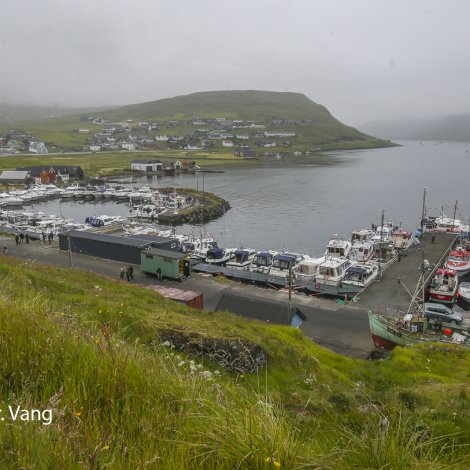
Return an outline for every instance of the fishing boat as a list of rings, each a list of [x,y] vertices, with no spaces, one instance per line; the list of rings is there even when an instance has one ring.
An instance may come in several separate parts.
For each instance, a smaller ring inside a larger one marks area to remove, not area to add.
[[[458,280],[457,271],[446,268],[438,268],[429,285],[427,291],[431,302],[438,302],[452,304],[456,302],[459,296],[458,291]]]
[[[253,259],[253,260],[249,267],[249,272],[256,272],[261,273],[268,274],[271,268],[273,261],[274,256],[279,253],[269,250],[267,251],[263,251],[257,252]]]
[[[451,252],[445,263],[445,267],[456,271],[459,277],[462,277],[469,273],[470,273],[470,251],[463,247],[459,245],[455,250]]]
[[[407,347],[427,342],[437,342],[459,344],[470,348],[470,333],[467,326],[441,323],[435,321],[427,322],[424,316],[421,312],[407,313],[390,311],[383,314],[369,311],[368,315],[370,328],[373,341],[376,347],[379,348],[390,350],[397,346]]]
[[[395,249],[400,250],[405,250],[409,248],[413,243],[414,238],[412,232],[406,231],[400,228],[395,228],[391,233],[390,238],[393,245]]]
[[[226,267],[231,269],[240,270],[248,270],[249,267],[256,253],[256,250],[247,248],[235,249],[233,258],[227,262]]]

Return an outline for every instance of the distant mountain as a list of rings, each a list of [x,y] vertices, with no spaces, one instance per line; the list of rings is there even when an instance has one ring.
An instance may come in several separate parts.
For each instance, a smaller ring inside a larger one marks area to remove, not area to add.
[[[101,111],[106,108],[101,107],[99,108],[63,108],[55,106],[16,105],[0,103],[0,125],[17,122],[62,117],[76,114]]]
[[[470,141],[470,114],[463,114],[461,115],[453,115],[420,120],[416,119],[388,120],[380,120],[367,123],[358,127],[365,132],[387,139],[404,139],[427,140],[469,141]]]

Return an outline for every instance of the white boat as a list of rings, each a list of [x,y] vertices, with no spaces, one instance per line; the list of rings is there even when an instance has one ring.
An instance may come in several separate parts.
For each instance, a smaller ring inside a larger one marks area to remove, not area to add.
[[[470,305],[470,282],[461,282],[458,289],[459,296],[459,300],[463,302],[464,304],[469,305]]]
[[[316,258],[306,257],[302,260],[294,267],[293,271],[293,275],[294,279],[301,281],[313,281],[317,273],[318,267],[320,265],[326,260],[325,256]]]
[[[450,218],[443,215],[434,219],[435,229],[437,231],[449,233],[458,233],[464,231],[469,231],[467,226],[463,225],[460,219]]]
[[[333,286],[338,286],[344,278],[346,273],[347,269],[355,263],[349,260],[349,259],[337,257],[326,257],[324,262],[318,266],[317,274],[315,278],[315,283],[321,287],[322,284]]]
[[[390,237],[392,242],[395,249],[402,250],[409,248],[412,244],[414,238],[412,233],[404,230],[399,227],[391,232],[391,236]]]
[[[93,227],[99,227],[112,225],[117,224],[121,224],[126,220],[120,216],[118,216],[98,215],[100,216],[95,216],[87,217],[85,221],[85,222]]]
[[[279,253],[273,257],[273,262],[269,273],[270,277],[272,276],[281,278],[286,279],[289,274],[289,270],[292,270],[304,257],[304,255],[291,253]]]
[[[390,224],[389,224],[381,226],[377,226],[374,234],[371,238],[370,240],[374,245],[391,243],[391,236],[392,228]]]
[[[335,233],[331,238],[327,245],[324,255],[330,257],[348,257],[352,245],[350,241],[342,239]]]
[[[233,258],[227,262],[226,267],[231,269],[240,270],[248,270],[249,267],[256,253],[256,250],[247,248],[235,249]]]
[[[278,253],[274,251],[269,250],[267,251],[263,251],[257,252],[253,259],[253,260],[249,267],[249,272],[256,272],[261,273],[268,274],[272,265],[274,256]]]
[[[19,207],[23,205],[24,204],[24,200],[22,198],[9,196],[7,195],[6,197],[0,198],[0,206],[3,207]]]
[[[351,250],[349,254],[349,259],[359,262],[366,262],[370,260],[373,256],[375,252],[374,244],[371,241],[365,240],[363,241],[357,241],[353,243]]]
[[[351,241],[352,245],[357,242],[362,242],[369,241],[374,234],[374,231],[369,229],[361,229],[352,232]]]
[[[368,285],[377,277],[378,273],[378,265],[371,263],[362,263],[347,268],[345,274],[344,278],[341,284],[343,286],[352,286],[357,287],[364,288]]]
[[[221,248],[216,246],[207,250],[207,254],[205,259],[205,263],[218,265],[222,265],[234,257],[235,248]]]
[[[460,246],[455,250],[451,252],[446,261],[445,266],[448,269],[455,270],[460,278],[462,277],[469,273],[470,273],[470,251]]]

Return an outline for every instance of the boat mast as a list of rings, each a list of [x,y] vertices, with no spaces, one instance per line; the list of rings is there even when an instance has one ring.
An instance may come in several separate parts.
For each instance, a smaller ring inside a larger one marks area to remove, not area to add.
[[[383,251],[383,240],[384,220],[384,215],[385,209],[381,209],[381,214],[382,212],[381,218],[380,237],[380,247],[379,251],[378,270],[378,274],[381,278],[382,275],[381,264],[382,255]]]
[[[426,187],[424,188],[423,197],[422,208],[421,225],[421,231],[423,234],[424,230],[424,226],[425,210],[426,190]]]
[[[454,229],[456,216],[457,210],[457,208],[458,200],[456,200],[454,207],[453,219],[452,224],[452,230]]]

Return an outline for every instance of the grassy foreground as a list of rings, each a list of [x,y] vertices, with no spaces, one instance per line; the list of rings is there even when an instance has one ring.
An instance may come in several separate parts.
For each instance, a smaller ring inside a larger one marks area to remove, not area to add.
[[[468,469],[470,434],[470,352],[452,346],[428,345],[409,350],[397,349],[387,361],[355,361],[318,347],[295,329],[269,325],[222,313],[203,313],[167,301],[152,291],[82,271],[49,267],[35,262],[0,257],[0,355],[0,407],[5,418],[8,405],[53,410],[52,424],[5,419],[0,424],[0,468],[152,468],[175,469],[197,468],[248,469],[299,468]],[[259,344],[267,353],[267,366],[255,374],[232,373],[202,357],[190,357],[159,341],[158,330],[164,328],[176,328],[214,338],[241,338]]]

